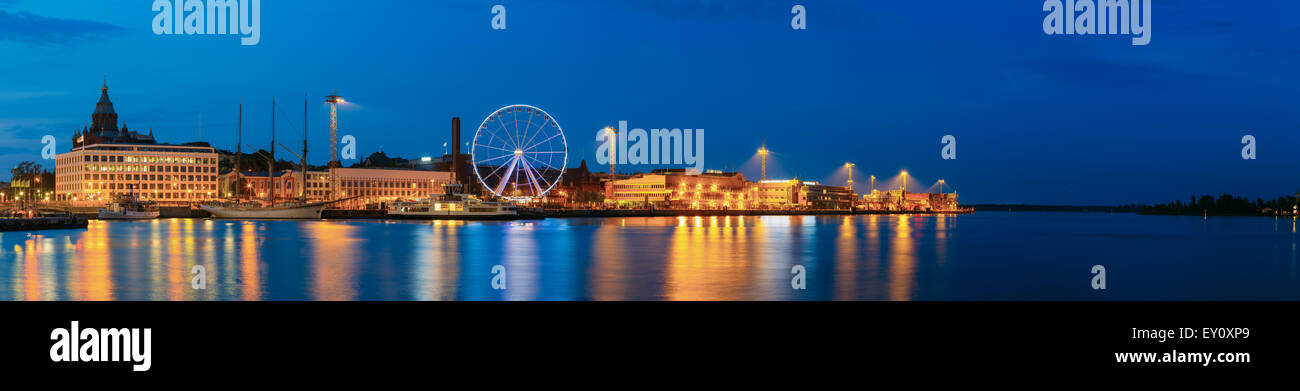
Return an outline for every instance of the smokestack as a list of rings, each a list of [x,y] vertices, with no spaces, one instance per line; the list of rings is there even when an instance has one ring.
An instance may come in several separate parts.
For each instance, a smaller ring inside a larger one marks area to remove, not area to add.
[[[458,184],[460,183],[460,179],[459,175],[460,169],[460,135],[460,117],[452,117],[452,149],[451,156],[452,160],[451,169],[452,182]]]

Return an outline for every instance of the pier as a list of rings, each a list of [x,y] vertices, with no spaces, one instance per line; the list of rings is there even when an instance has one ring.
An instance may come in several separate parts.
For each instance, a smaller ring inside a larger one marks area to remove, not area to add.
[[[72,216],[74,217],[50,217],[28,218],[12,218],[0,219],[0,232],[67,229],[83,229],[88,227],[88,220],[84,218]]]

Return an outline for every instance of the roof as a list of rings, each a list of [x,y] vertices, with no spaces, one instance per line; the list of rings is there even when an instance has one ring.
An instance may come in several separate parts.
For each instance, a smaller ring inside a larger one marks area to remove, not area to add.
[[[245,177],[268,177],[267,172],[263,171],[244,171],[240,174]],[[288,170],[290,171],[281,171],[276,173],[275,177],[283,177],[286,175],[292,175],[296,174],[296,171]],[[229,175],[232,170],[228,169],[223,171],[218,175],[224,176]]]
[[[107,92],[108,88],[107,88],[106,84],[101,88],[101,96],[98,102],[97,102],[95,110],[92,114],[115,114],[115,110]]]

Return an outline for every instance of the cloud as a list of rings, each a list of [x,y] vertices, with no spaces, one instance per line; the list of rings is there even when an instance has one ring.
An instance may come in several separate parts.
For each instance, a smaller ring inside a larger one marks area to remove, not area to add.
[[[42,16],[20,11],[12,12],[0,11],[0,41],[7,40],[36,46],[59,45],[69,45],[93,37],[104,34],[115,34],[124,30],[114,25],[92,21],[56,18]],[[16,4],[16,0],[0,0],[0,7]]]

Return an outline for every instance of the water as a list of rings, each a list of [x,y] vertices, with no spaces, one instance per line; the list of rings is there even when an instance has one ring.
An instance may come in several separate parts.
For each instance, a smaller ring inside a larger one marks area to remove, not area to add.
[[[1122,214],[982,212],[964,216],[807,216],[569,219],[506,222],[246,221],[182,219],[141,222],[92,222],[88,230],[0,233],[0,300],[801,300],[1297,300],[1298,281],[1295,220],[1253,217],[1177,217]],[[1091,268],[1099,263],[1107,269],[1107,290],[1093,291]],[[207,290],[192,289],[195,264],[206,268]],[[792,267],[804,266],[806,290],[792,290]],[[492,289],[494,277],[507,289]],[[500,264],[506,273],[492,272]]]

